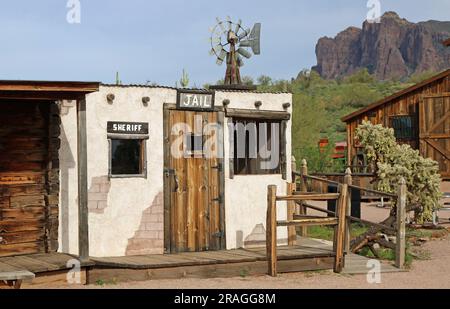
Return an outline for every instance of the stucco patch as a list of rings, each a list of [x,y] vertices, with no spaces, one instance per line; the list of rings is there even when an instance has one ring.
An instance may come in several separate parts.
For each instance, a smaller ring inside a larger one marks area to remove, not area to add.
[[[91,185],[89,189],[88,198],[88,208],[91,213],[103,214],[108,205],[108,196],[111,186],[110,180],[109,180],[108,176],[102,176],[100,177],[96,177],[92,178]]]
[[[164,219],[163,215],[164,211],[163,204],[163,192],[160,192],[154,199],[151,206],[143,212],[139,229],[135,233],[133,238],[129,239],[126,251],[126,256],[137,255],[160,254],[164,254]]]

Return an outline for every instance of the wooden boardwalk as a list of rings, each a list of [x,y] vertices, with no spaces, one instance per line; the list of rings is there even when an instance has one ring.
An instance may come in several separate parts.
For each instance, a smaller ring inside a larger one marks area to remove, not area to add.
[[[0,273],[19,271],[28,271],[36,274],[49,272],[60,271],[71,269],[74,267],[66,264],[72,260],[77,259],[77,257],[67,254],[54,253],[50,254],[37,254],[20,256],[6,257],[0,257]],[[81,267],[93,266],[95,264],[91,261],[92,262],[81,263]]]
[[[118,257],[93,258],[88,262],[81,264],[82,270],[83,283],[94,283],[98,280],[106,281],[137,281],[161,279],[190,278],[208,278],[263,275],[267,274],[266,248],[250,248],[246,249],[183,253],[164,255],[153,255]],[[64,285],[68,271],[73,268],[69,261],[78,258],[72,255],[56,253],[52,254],[38,254],[0,258],[0,274],[7,274],[25,272],[35,274],[34,284],[47,286],[50,282]],[[277,248],[279,269],[280,273],[322,270],[329,270],[333,269],[334,255],[330,242],[305,238],[298,238],[296,246],[282,246]],[[343,273],[350,274],[368,273],[367,263],[368,259],[352,254],[347,257],[346,266]],[[382,272],[388,272],[399,271],[394,266],[382,264]]]
[[[99,258],[91,258],[95,263],[95,267],[89,271],[89,282],[114,280],[121,281],[140,281],[162,279],[195,278],[220,278],[244,276],[265,275],[268,269],[265,248],[254,248],[250,249],[244,249],[217,251],[184,253],[169,255],[155,255]],[[278,247],[279,265],[279,271],[283,273],[333,269],[334,255],[331,247],[318,244],[310,246],[302,245],[290,247]]]

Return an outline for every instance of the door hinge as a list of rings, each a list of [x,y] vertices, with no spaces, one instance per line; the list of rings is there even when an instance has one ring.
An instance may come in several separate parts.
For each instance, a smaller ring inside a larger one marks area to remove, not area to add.
[[[215,237],[218,238],[223,238],[225,236],[223,231],[219,231],[221,232],[218,232],[212,235]]]
[[[215,169],[216,169],[220,172],[223,172],[223,165],[224,164],[220,163],[216,166],[210,168]]]
[[[218,202],[220,204],[224,203],[223,202],[223,196],[221,193],[218,198],[212,199],[213,202]]]

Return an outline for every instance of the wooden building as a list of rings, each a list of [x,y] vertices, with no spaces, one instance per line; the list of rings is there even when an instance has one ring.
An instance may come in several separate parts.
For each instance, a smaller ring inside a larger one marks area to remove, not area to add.
[[[60,189],[59,156],[61,128],[61,121],[57,104],[57,100],[72,100],[77,111],[76,124],[78,134],[75,139],[79,146],[75,155],[82,164],[78,164],[77,177],[74,184],[80,193],[77,202],[80,223],[85,222],[87,205],[86,150],[84,146],[86,142],[85,99],[86,94],[97,91],[100,83],[90,82],[51,82],[29,81],[0,81],[0,256],[7,256],[24,254],[57,252],[59,239],[58,234],[60,213],[59,204]],[[80,256],[84,259],[87,255],[87,240],[87,229],[80,229]]]
[[[288,93],[264,93],[253,91],[190,90],[159,86],[137,85],[101,85],[97,83],[71,82],[0,81],[0,257],[55,252],[77,255],[83,260],[89,257],[126,256],[149,254],[165,254],[189,251],[212,251],[265,245],[266,200],[267,186],[275,183],[284,193],[291,176],[291,129],[292,95]],[[280,243],[287,243],[287,229],[279,231]]]
[[[348,148],[347,159],[350,165],[365,165],[365,160],[363,152],[355,138],[355,130],[364,120],[368,120],[375,124],[380,124],[394,129],[397,140],[401,143],[406,143],[419,150],[424,157],[431,158],[438,162],[441,174],[443,179],[450,179],[450,69],[420,83],[394,94],[342,118],[347,125],[347,132]]]

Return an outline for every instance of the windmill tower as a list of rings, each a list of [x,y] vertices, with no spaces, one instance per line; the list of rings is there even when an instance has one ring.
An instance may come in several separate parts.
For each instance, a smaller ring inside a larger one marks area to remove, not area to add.
[[[256,23],[252,29],[245,29],[242,25],[241,19],[236,23],[232,21],[229,16],[226,21],[222,21],[217,17],[217,23],[211,30],[212,34],[210,39],[211,45],[210,55],[216,56],[218,65],[222,65],[225,60],[227,67],[224,81],[224,85],[219,85],[211,86],[212,89],[232,89],[253,90],[257,87],[242,84],[240,72],[240,68],[244,65],[243,58],[250,59],[253,55],[260,55],[260,45],[261,23]],[[251,48],[250,52],[247,48]]]

